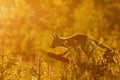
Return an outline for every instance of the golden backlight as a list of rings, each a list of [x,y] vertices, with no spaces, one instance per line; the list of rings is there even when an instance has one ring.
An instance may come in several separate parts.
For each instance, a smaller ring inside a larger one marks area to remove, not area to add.
[[[0,0],[0,80],[120,80],[120,46],[119,48],[120,42],[120,0]]]

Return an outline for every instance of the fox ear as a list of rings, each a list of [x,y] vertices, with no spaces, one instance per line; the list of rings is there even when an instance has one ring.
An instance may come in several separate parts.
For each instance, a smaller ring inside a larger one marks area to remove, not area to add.
[[[52,36],[54,39],[59,38],[60,38],[59,35],[55,34],[52,35]]]
[[[55,38],[56,37],[55,34],[52,34],[52,37]]]

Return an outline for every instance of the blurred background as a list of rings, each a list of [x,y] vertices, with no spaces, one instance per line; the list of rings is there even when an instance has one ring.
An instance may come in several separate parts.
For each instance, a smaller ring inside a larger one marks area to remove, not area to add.
[[[21,57],[23,61],[29,61],[33,60],[33,56],[41,54],[40,49],[48,50],[50,45],[51,44],[53,39],[51,36],[52,34],[56,33],[63,37],[72,36],[73,34],[82,33],[88,35],[101,42],[107,45],[113,49],[119,52],[120,50],[119,46],[120,44],[120,0],[0,0],[0,54],[7,53],[7,55],[12,55],[15,57],[17,56],[21,61]]]

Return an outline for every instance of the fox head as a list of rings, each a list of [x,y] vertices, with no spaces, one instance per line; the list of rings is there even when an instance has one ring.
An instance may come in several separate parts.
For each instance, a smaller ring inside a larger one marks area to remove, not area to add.
[[[53,40],[53,41],[50,47],[50,48],[54,48],[58,46],[67,47],[67,39],[64,39],[59,36],[60,35],[55,34],[53,36],[52,34]]]

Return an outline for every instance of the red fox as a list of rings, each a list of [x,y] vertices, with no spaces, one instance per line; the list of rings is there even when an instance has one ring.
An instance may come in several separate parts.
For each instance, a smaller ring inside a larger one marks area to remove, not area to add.
[[[108,58],[108,61],[111,61],[111,58],[113,61],[112,57],[113,59],[113,50],[107,46],[101,43],[94,39],[89,37],[89,36],[82,34],[77,34],[70,37],[64,38],[60,37],[60,36],[56,34],[52,36],[54,37],[52,38],[54,38],[52,43],[50,47],[50,48],[54,48],[58,46],[60,46],[64,47],[69,48],[69,45],[71,47],[76,51],[77,51],[77,47],[80,46],[81,46],[81,48],[88,57],[92,54],[91,52],[96,48],[94,47],[93,46],[92,50],[87,49],[90,48],[90,45],[86,43],[89,41],[102,48],[105,48],[106,50],[104,56],[104,58]]]

